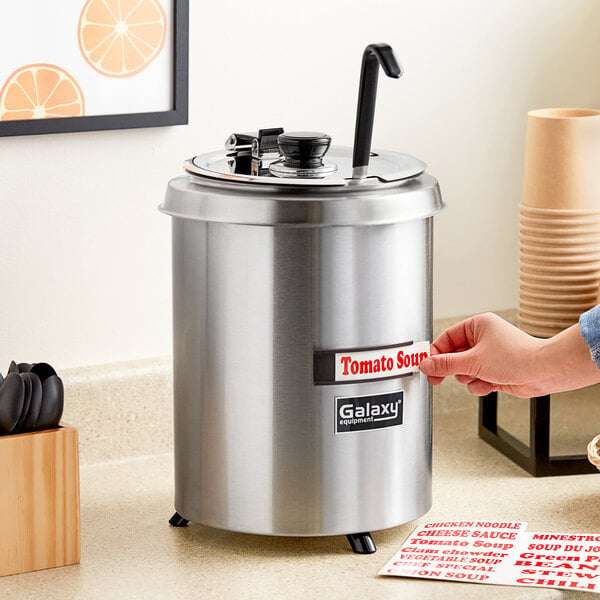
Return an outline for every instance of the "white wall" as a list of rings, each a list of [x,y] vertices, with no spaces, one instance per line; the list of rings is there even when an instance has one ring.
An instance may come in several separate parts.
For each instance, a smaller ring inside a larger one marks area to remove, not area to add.
[[[426,161],[440,183],[449,208],[436,219],[434,290],[436,317],[513,307],[517,300],[517,225],[522,173],[524,130],[527,109],[552,106],[598,107],[600,95],[600,2],[594,0],[305,0],[296,2],[265,0],[190,0],[190,125],[171,128],[0,138],[0,372],[11,358],[30,361],[47,360],[66,368],[170,353],[170,220],[156,211],[168,179],[180,173],[183,158],[220,147],[229,132],[271,126],[328,131],[337,143],[351,146],[361,52],[367,43],[385,41],[394,47],[406,72],[400,82],[381,77],[373,146],[411,153]]]

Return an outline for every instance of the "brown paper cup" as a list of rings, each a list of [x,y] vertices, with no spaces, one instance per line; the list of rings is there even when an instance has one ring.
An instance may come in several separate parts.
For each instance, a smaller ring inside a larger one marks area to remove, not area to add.
[[[549,316],[542,315],[537,319],[534,318],[533,320],[539,320],[541,322],[554,324],[555,327],[566,328],[577,323],[579,318],[579,313],[571,318],[559,321],[554,320]],[[520,318],[522,322],[527,322],[532,323],[526,319],[528,319],[527,315],[520,313]],[[557,318],[562,317],[558,313]]]
[[[593,288],[588,291],[583,291],[579,293],[573,293],[569,288],[565,286],[567,291],[552,289],[540,290],[530,289],[525,286],[520,286],[519,291],[519,296],[523,301],[538,302],[551,302],[566,303],[586,303],[593,302],[597,296],[597,292]]]
[[[520,260],[521,273],[528,274],[533,274],[555,276],[574,276],[591,279],[592,278],[600,279],[600,267],[597,263],[579,264],[549,264],[538,262],[533,263]]]
[[[522,314],[520,310],[518,314],[519,323],[530,325],[537,327],[565,329],[578,322],[578,318],[566,319],[549,319],[537,317],[530,317]]]
[[[576,301],[564,301],[561,299],[550,296],[545,298],[534,298],[524,295],[519,295],[519,307],[531,310],[548,310],[575,311],[584,312],[596,305],[596,298],[580,299]]]
[[[587,304],[594,301],[597,294],[592,290],[589,290],[577,293],[577,292],[561,290],[532,290],[525,288],[522,284],[519,287],[519,298],[527,301],[534,302],[548,303],[553,302],[569,304],[577,303],[575,304],[583,303]]]
[[[591,245],[581,244],[559,245],[541,244],[527,241],[522,238],[519,245],[520,248],[523,253],[533,256],[551,257],[552,256],[558,257],[579,256],[583,255],[588,256],[594,256],[600,259],[600,244]]]
[[[521,223],[520,226],[520,232],[540,237],[558,238],[572,236],[585,236],[600,235],[600,225],[588,226],[562,227],[559,228],[546,225],[547,226],[528,226]]]
[[[538,312],[541,314],[547,311],[562,311],[566,314],[577,312],[580,314],[595,305],[595,300],[593,299],[587,302],[577,302],[543,301],[530,300],[528,297],[521,295],[519,301],[519,307],[523,310],[529,310]]]
[[[586,266],[591,269],[594,262],[600,271],[600,256],[596,253],[570,254],[553,254],[546,252],[532,252],[528,251],[521,245],[520,256],[521,260],[529,264],[550,265],[577,265]]]
[[[571,209],[600,209],[600,171],[597,167],[600,163],[600,111],[585,109],[570,109],[564,108],[535,110],[528,113],[523,194],[523,205],[536,208]]]
[[[551,218],[537,216],[533,217],[520,214],[520,222],[522,226],[529,227],[546,227],[559,229],[577,227],[592,228],[600,226],[600,218],[580,216],[569,218],[562,216]]]
[[[569,209],[537,208],[527,206],[521,203],[519,206],[521,214],[525,216],[544,218],[566,218],[589,217],[596,217],[600,215],[600,209]]]
[[[574,285],[555,283],[536,283],[528,281],[521,281],[519,288],[519,293],[528,295],[537,294],[541,296],[545,294],[552,294],[554,298],[559,298],[563,296],[567,297],[572,296],[577,293],[587,300],[591,300],[596,293],[593,285]]]
[[[549,338],[553,336],[562,331],[562,328],[550,327],[542,327],[529,325],[525,323],[520,322],[519,325],[522,330],[531,335],[536,337],[545,338]]]
[[[589,247],[600,248],[600,234],[596,234],[577,236],[549,236],[543,237],[521,232],[520,239],[521,243],[539,247],[544,247],[561,248],[565,247],[574,248],[579,247]]]
[[[580,274],[565,274],[531,273],[521,270],[520,275],[521,282],[527,285],[527,282],[537,283],[569,285],[569,289],[574,289],[574,286],[593,286],[597,288],[598,284],[599,276],[596,272],[590,274],[586,273]]]

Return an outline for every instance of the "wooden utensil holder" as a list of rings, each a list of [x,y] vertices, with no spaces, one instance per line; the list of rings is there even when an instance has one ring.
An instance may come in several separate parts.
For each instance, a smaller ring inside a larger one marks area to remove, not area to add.
[[[0,576],[15,574],[79,563],[80,559],[80,509],[79,486],[78,433],[76,428],[63,424],[56,429],[0,437]]]

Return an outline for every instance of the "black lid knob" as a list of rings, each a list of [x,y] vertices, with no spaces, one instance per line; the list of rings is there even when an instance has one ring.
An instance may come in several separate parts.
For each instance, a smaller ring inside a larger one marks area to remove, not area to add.
[[[299,169],[309,169],[318,167],[323,165],[322,159],[329,148],[331,141],[331,137],[327,134],[316,132],[290,132],[279,135],[277,140],[280,152],[285,157],[284,166]]]

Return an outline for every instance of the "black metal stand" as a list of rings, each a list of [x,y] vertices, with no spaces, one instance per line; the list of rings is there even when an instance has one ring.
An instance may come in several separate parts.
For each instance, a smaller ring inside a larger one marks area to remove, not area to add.
[[[550,456],[550,395],[530,399],[530,417],[529,446],[524,444],[506,431],[497,425],[498,402],[497,391],[479,398],[479,436],[522,468],[536,477],[593,473],[597,473],[597,469],[588,460],[586,455]]]
[[[376,547],[371,535],[369,532],[362,532],[364,533],[350,534],[346,536],[351,546],[353,551],[358,554],[370,554],[376,552]]]
[[[169,519],[169,523],[171,526],[178,527],[184,527],[188,525],[189,521],[178,514],[180,513],[175,512],[171,518]]]

